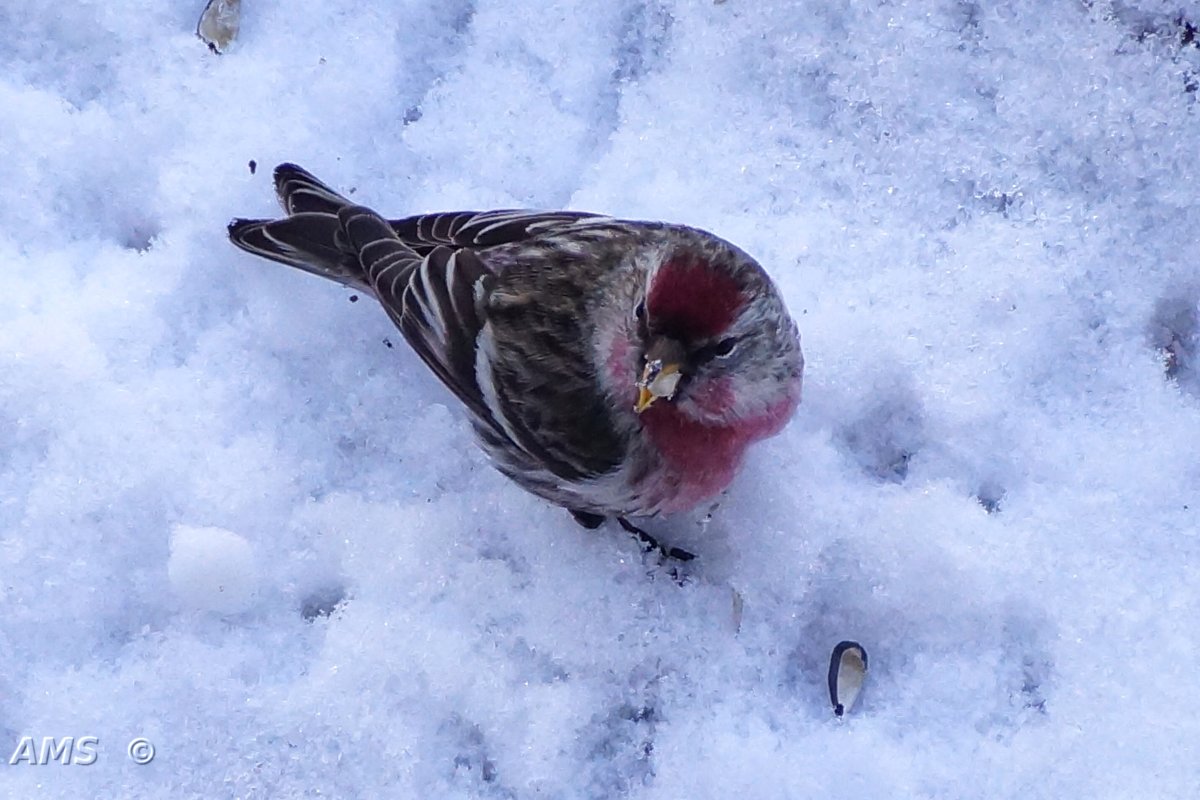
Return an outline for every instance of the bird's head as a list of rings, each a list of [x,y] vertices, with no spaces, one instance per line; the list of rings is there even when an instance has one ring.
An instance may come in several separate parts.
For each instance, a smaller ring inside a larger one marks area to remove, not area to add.
[[[789,415],[798,400],[803,363],[796,328],[769,278],[755,260],[722,241],[719,246],[676,249],[651,271],[633,312],[642,356],[635,382],[637,394],[634,410],[639,414],[662,413],[669,409],[705,424],[727,425],[773,413]]]

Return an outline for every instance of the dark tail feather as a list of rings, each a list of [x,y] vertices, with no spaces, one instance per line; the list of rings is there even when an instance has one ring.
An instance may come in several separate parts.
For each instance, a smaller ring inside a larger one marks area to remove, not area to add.
[[[228,226],[228,234],[234,244],[251,253],[367,292],[371,292],[361,264],[357,248],[347,242],[338,217],[339,212],[350,206],[349,201],[296,164],[284,163],[275,168],[274,179],[279,200],[288,216],[280,220],[233,219]]]
[[[344,241],[337,215],[307,212],[278,220],[257,220],[233,219],[228,226],[228,235],[235,245],[253,254],[365,291],[370,292],[357,255]]]
[[[276,167],[274,174],[275,186],[280,203],[287,214],[291,215],[311,212],[336,215],[343,207],[351,205],[347,199],[322,182],[306,170],[292,163],[283,163]]]
[[[381,293],[395,295],[397,285],[407,285],[407,276],[420,265],[421,257],[410,247],[397,237],[389,222],[370,209],[362,206],[346,206],[339,211],[338,219],[342,233],[350,248],[354,251],[369,282],[379,285],[385,274],[389,275],[388,285],[379,287]],[[392,298],[398,304],[402,302],[399,295]]]

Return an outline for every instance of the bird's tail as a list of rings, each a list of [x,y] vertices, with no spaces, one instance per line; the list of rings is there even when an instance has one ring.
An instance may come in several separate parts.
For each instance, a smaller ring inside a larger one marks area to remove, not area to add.
[[[278,198],[287,216],[276,220],[252,219],[234,219],[229,223],[228,232],[231,241],[243,250],[365,291],[370,291],[357,250],[346,238],[338,214],[351,206],[350,201],[295,164],[284,163],[275,168],[274,177]]]

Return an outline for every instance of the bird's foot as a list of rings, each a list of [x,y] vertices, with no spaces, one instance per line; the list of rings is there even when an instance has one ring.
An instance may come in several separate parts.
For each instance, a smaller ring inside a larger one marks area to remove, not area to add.
[[[602,525],[606,518],[602,515],[578,510],[569,510],[575,521],[586,529],[593,530]]]
[[[617,517],[617,521],[624,530],[632,534],[641,542],[644,553],[656,550],[664,557],[687,563],[695,558],[694,554],[685,550],[674,547],[667,547],[658,542],[655,538],[623,517]]]
[[[616,517],[617,521],[623,529],[636,537],[639,541],[644,552],[656,551],[664,558],[671,559],[681,562],[688,562],[695,558],[695,554],[679,548],[663,546],[656,538],[623,517]],[[579,510],[570,509],[570,513],[577,523],[590,530],[594,530],[602,525],[607,518],[603,515]]]

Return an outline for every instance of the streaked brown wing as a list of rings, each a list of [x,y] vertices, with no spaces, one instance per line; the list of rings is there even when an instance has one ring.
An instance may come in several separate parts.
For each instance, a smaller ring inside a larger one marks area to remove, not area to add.
[[[481,261],[470,252],[438,247],[422,257],[395,235],[387,221],[368,209],[352,206],[339,214],[349,242],[358,252],[361,263],[376,297],[418,355],[441,380],[474,414],[480,423],[496,431],[500,429],[484,398],[476,376],[476,341],[483,324],[477,299],[486,290],[482,283],[492,276]]]
[[[389,221],[397,236],[416,251],[424,255],[438,245],[476,249],[521,241],[558,227],[585,219],[603,219],[603,216],[584,212],[558,211],[495,210],[483,212],[469,211],[425,214]]]

